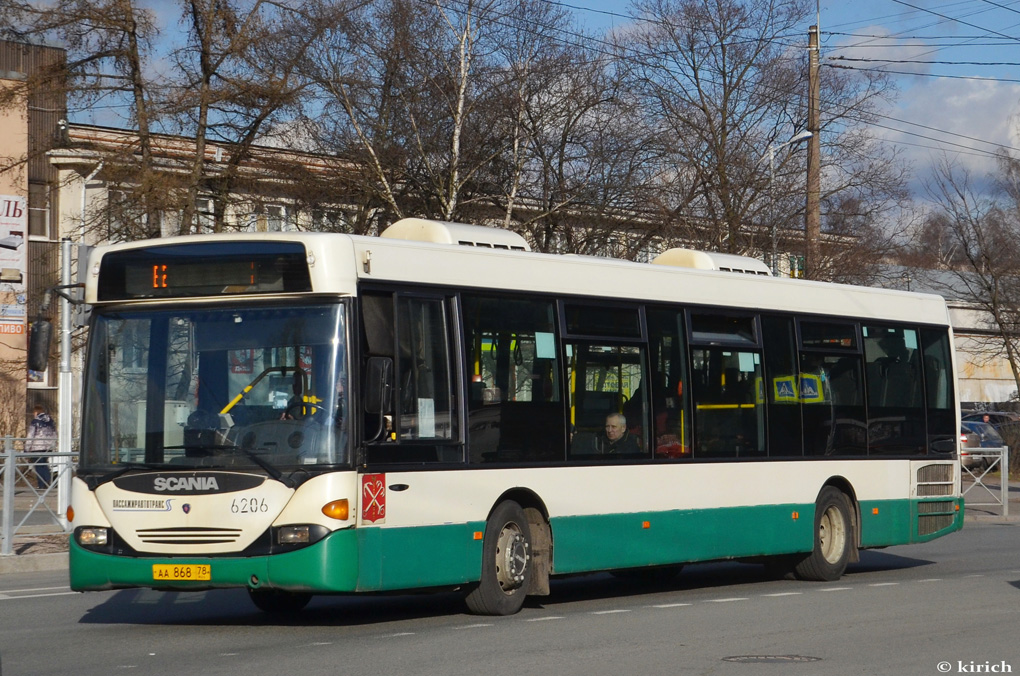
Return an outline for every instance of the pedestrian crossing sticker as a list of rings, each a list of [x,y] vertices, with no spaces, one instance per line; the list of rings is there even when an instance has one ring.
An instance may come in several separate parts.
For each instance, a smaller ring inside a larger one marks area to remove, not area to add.
[[[774,400],[777,402],[794,403],[799,400],[795,383],[795,376],[779,377],[774,379]]]

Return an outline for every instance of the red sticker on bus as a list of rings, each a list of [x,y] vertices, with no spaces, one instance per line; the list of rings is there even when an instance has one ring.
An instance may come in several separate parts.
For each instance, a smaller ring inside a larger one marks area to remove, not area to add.
[[[367,474],[362,476],[362,521],[369,523],[382,523],[385,519],[385,474]]]

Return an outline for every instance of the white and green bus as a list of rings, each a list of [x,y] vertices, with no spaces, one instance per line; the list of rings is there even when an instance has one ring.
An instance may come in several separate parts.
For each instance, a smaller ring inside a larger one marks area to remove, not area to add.
[[[535,253],[513,232],[405,218],[376,238],[320,233],[229,234],[162,239],[101,247],[91,254],[85,292],[92,311],[84,379],[80,460],[71,495],[70,577],[73,590],[246,588],[259,609],[298,610],[314,595],[459,588],[475,614],[511,614],[531,595],[548,595],[552,577],[606,571],[634,577],[667,578],[687,563],[731,559],[760,562],[811,580],[837,580],[862,549],[931,540],[963,526],[952,335],[945,303],[936,296],[773,278],[756,260],[671,249],[651,263]]]

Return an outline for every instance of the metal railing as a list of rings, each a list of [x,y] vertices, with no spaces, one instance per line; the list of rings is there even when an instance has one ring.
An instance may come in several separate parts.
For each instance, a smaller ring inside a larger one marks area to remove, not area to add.
[[[70,532],[66,517],[66,506],[73,469],[77,459],[77,452],[53,452],[23,451],[26,439],[7,436],[3,438],[3,446],[0,456],[0,502],[0,556],[13,555],[13,540],[17,535]],[[40,488],[36,471],[38,461],[45,461],[50,470],[50,482]]]
[[[982,460],[981,466],[972,468],[961,464],[963,471],[962,478],[969,476],[974,482],[962,490],[966,506],[1000,506],[1002,516],[1008,516],[1009,508],[1009,446],[1004,446],[1000,448],[980,448],[968,449],[968,457],[972,460]],[[992,472],[999,472],[1001,476],[999,486],[989,485],[984,482]],[[970,492],[977,489],[979,499],[991,498],[992,502],[977,502],[965,497]]]

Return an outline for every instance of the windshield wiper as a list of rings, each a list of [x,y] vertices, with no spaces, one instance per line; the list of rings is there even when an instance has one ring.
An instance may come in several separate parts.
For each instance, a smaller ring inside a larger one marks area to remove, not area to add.
[[[93,477],[89,477],[88,482],[91,489],[95,489],[98,486],[113,480],[129,471],[138,469],[155,470],[164,469],[165,465],[154,463],[126,462],[122,463],[118,463],[119,467],[111,472],[97,478]]]
[[[280,482],[289,487],[293,487],[293,482],[289,477],[285,477],[281,471],[269,462],[255,453],[253,449],[244,448],[234,444],[202,444],[204,445],[170,446],[166,446],[165,449],[176,449],[193,450],[198,449],[216,451],[239,451],[268,473],[270,477]]]

